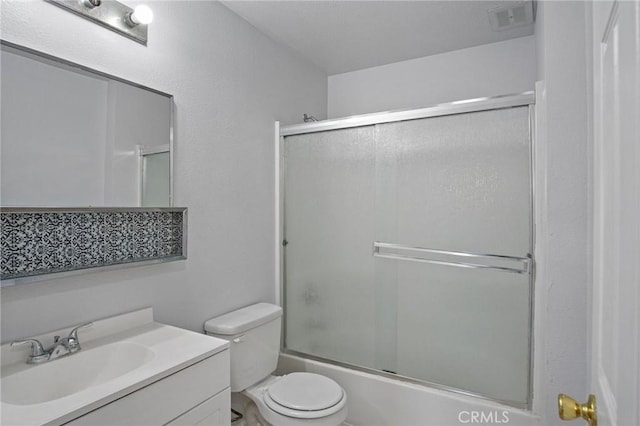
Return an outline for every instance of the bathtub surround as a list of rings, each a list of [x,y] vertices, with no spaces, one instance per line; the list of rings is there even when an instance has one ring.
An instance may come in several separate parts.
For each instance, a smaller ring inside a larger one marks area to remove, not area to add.
[[[145,208],[123,210],[106,208],[84,209],[11,208],[0,211],[1,250],[0,277],[3,286],[20,282],[43,278],[42,275],[93,268],[152,261],[186,260],[186,208],[149,209]]]
[[[336,381],[343,387],[349,398],[349,415],[347,422],[357,425],[376,426],[400,425],[407,426],[427,425],[450,426],[479,424],[483,425],[498,424],[513,426],[539,426],[546,423],[540,422],[538,417],[529,411],[513,408],[478,398],[454,394],[410,383],[353,370],[291,355],[281,354],[275,374],[286,374],[291,372],[302,371],[320,374]],[[483,415],[485,419],[489,418],[501,421],[470,422],[471,415],[478,416]]]

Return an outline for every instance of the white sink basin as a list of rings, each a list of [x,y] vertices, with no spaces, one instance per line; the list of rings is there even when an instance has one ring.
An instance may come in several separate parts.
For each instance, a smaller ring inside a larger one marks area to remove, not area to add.
[[[38,365],[3,378],[1,384],[2,391],[1,396],[2,402],[17,405],[28,405],[37,404],[54,400],[82,391],[92,386],[100,385],[122,375],[126,374],[152,360],[155,353],[149,348],[133,342],[121,341],[108,344],[89,350],[83,350],[69,356]]]
[[[23,346],[11,347],[8,343],[0,346],[0,389],[0,424],[16,426],[51,425],[61,425],[106,405],[228,348],[227,341],[154,322],[152,308],[141,310],[93,322],[93,327],[82,331],[79,336],[82,349],[76,353],[38,365],[25,364],[31,348]],[[71,328],[54,331],[35,337],[47,346],[53,335],[67,335]]]

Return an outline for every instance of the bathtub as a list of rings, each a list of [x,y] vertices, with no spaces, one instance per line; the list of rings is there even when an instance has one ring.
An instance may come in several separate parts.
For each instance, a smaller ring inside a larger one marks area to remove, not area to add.
[[[490,401],[431,388],[419,385],[303,358],[287,354],[280,354],[277,374],[286,374],[291,372],[302,371],[317,373],[332,378],[344,388],[348,397],[348,413],[347,423],[354,426],[444,426],[479,425],[540,426],[540,419],[529,411],[518,409]]]

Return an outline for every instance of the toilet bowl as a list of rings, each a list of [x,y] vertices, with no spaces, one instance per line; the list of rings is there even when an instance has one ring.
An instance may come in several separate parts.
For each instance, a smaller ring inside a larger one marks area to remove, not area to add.
[[[347,395],[340,385],[331,379],[315,373],[297,372],[282,376],[271,375],[276,369],[279,352],[282,309],[278,306],[265,303],[258,303],[206,321],[205,333],[230,341],[231,377],[231,392],[239,392],[249,398],[255,406],[249,405],[245,411],[245,422],[247,426],[267,425],[280,426],[337,426],[342,424],[347,416]]]
[[[346,404],[347,400],[345,391],[334,381],[318,374],[308,373],[292,373],[281,377],[272,376],[241,392],[254,403],[262,419],[258,424],[280,426],[308,425],[313,426],[336,426],[342,424],[347,417]],[[247,426],[252,425],[249,420]]]

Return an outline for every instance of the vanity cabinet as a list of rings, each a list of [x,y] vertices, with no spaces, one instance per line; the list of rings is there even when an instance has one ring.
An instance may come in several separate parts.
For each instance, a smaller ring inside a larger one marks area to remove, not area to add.
[[[203,426],[212,426],[229,425],[231,421],[230,418],[230,389],[228,388],[213,397],[200,404],[169,423],[168,426],[190,426],[194,425]]]
[[[184,426],[198,425],[203,426],[230,425],[230,377],[229,350],[226,349],[156,381],[142,388],[67,423],[74,426],[86,425],[123,426],[161,425]]]

